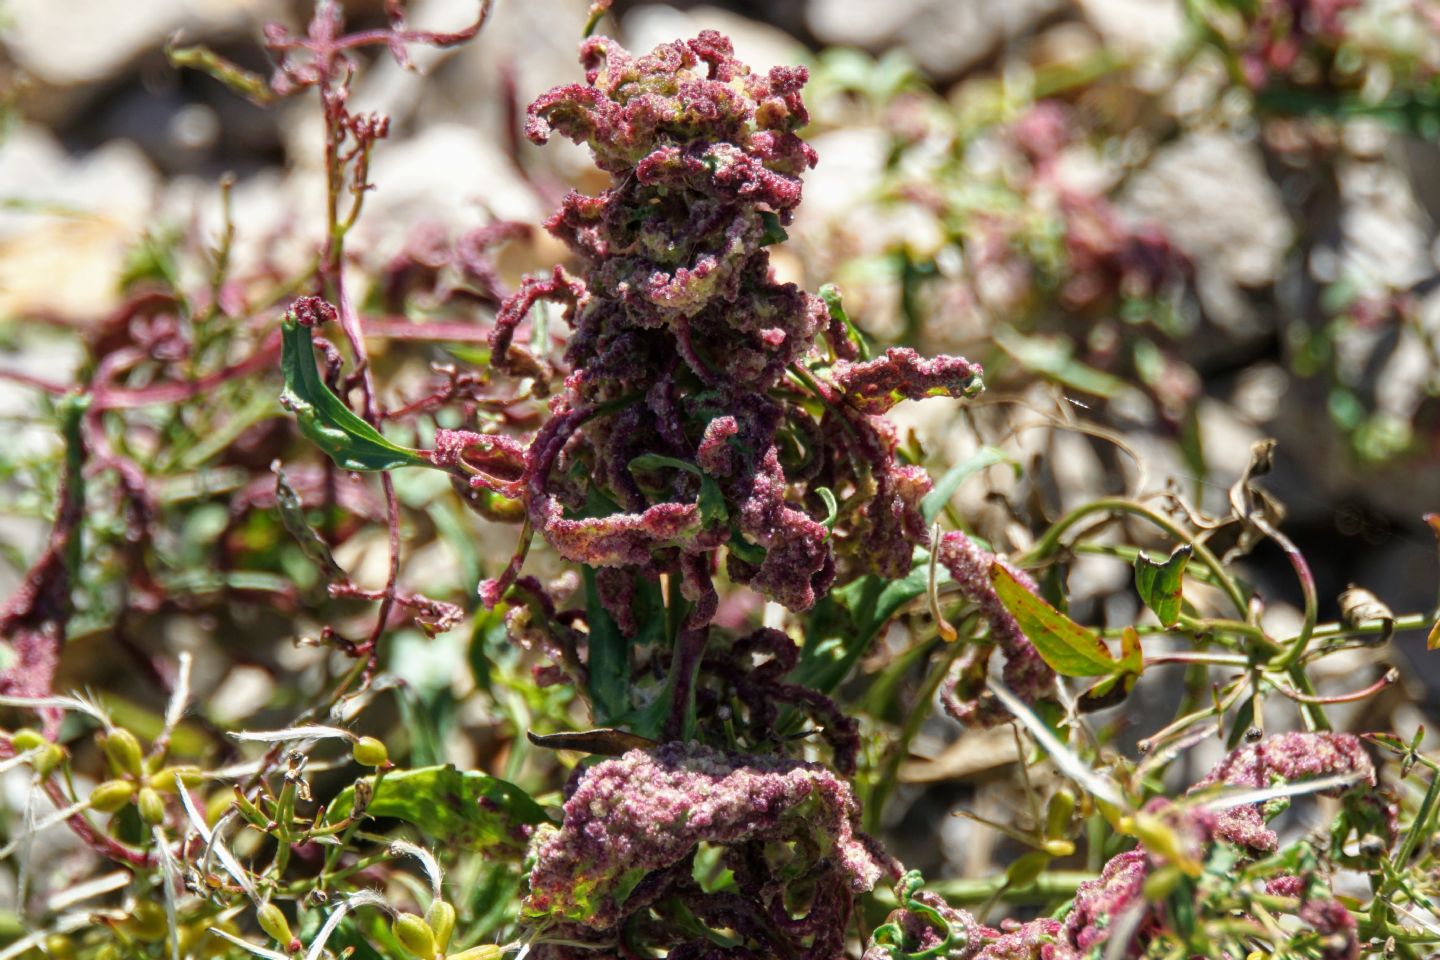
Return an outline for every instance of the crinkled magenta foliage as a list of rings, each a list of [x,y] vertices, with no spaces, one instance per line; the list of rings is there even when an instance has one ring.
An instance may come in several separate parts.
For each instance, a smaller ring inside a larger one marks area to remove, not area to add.
[[[491,342],[493,364],[547,391],[558,381],[549,419],[524,449],[507,442],[444,438],[475,470],[471,485],[522,501],[528,525],[566,559],[596,569],[595,595],[609,620],[628,639],[644,630],[640,589],[666,575],[677,610],[667,686],[669,738],[722,728],[753,750],[774,749],[781,712],[797,709],[815,719],[841,773],[854,770],[859,730],[824,694],[789,679],[799,653],[793,639],[775,628],[712,644],[718,571],[794,611],[806,611],[838,584],[866,575],[905,577],[928,533],[919,505],[932,486],[924,469],[898,463],[896,433],[884,416],[901,399],[974,396],[982,387],[981,367],[959,357],[923,358],[905,347],[871,358],[838,309],[773,275],[768,247],[782,240],[802,196],[801,175],[818,157],[796,132],[806,124],[804,68],[776,68],[759,75],[734,58],[728,39],[710,31],[636,58],[605,37],[586,40],[580,50],[587,80],[550,91],[529,107],[527,134],[538,143],[557,133],[589,148],[613,184],[596,197],[571,192],[546,227],[572,250],[579,267],[530,278],[501,306]],[[564,826],[537,838],[527,915],[554,941],[645,943],[674,957],[715,955],[693,923],[731,931],[743,941],[724,956],[839,956],[853,892],[871,887],[883,863],[853,828],[857,809],[848,787],[825,768],[765,755],[741,756],[678,743],[602,764],[585,775],[567,805]],[[524,545],[505,574],[481,588],[486,603],[509,602],[508,624],[515,639],[548,652],[576,681],[587,677],[595,610],[561,616],[539,583],[519,576]],[[1046,695],[1054,680],[983,580],[961,582],[966,597],[981,605],[1015,686],[1028,701]],[[702,844],[720,848],[740,892],[708,893],[696,885],[692,862]],[[556,304],[573,332],[555,359],[531,314]],[[955,572],[985,556],[961,533],[944,540],[944,563]],[[660,920],[679,901],[693,921]],[[983,670],[987,646],[971,662]]]
[[[771,756],[737,755],[676,741],[649,752],[636,750],[587,770],[566,803],[563,827],[542,828],[533,845],[535,863],[523,912],[563,929],[549,931],[560,939],[606,943],[626,918],[640,915],[641,926],[651,926],[641,912],[678,892],[692,913],[743,933],[761,956],[833,957],[841,955],[854,893],[870,890],[888,869],[888,861],[854,828],[859,809],[847,784],[824,766]],[[734,891],[707,893],[696,884],[694,859],[703,844],[720,851],[720,863],[736,878]],[[704,938],[677,927],[649,942],[684,954],[703,947]]]

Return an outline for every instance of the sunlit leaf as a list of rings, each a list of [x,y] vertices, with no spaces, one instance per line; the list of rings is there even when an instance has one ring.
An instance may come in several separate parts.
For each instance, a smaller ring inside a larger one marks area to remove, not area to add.
[[[1141,599],[1157,616],[1162,626],[1171,627],[1178,621],[1183,606],[1183,575],[1194,549],[1188,544],[1182,544],[1163,562],[1152,561],[1143,551],[1137,555],[1135,561],[1135,584]]]
[[[380,471],[405,466],[430,466],[429,461],[418,451],[393,443],[343,403],[320,378],[314,361],[312,329],[288,316],[282,321],[282,371],[286,382],[280,401],[296,418],[302,433],[343,469],[358,471]]]
[[[1113,656],[1097,634],[1079,625],[1024,587],[1001,563],[991,563],[991,579],[997,594],[1046,663],[1059,674],[1072,677],[1105,676],[1122,672],[1124,668]]]

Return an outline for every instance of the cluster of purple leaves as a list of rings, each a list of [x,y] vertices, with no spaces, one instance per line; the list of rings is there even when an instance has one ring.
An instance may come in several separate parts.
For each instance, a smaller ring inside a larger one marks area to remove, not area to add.
[[[903,398],[974,395],[982,387],[980,367],[956,356],[925,359],[902,347],[870,360],[823,301],[773,277],[768,246],[780,239],[801,198],[801,175],[817,158],[796,132],[809,119],[799,93],[807,77],[804,68],[776,68],[760,76],[734,58],[728,39],[709,31],[636,58],[605,37],[581,44],[587,82],[553,89],[530,106],[527,133],[540,143],[556,132],[588,147],[614,184],[596,197],[571,192],[546,226],[575,253],[581,268],[528,279],[500,308],[491,342],[495,367],[540,381],[564,378],[548,420],[524,448],[504,448],[505,472],[477,470],[471,484],[523,502],[529,525],[566,559],[602,570],[598,580],[604,609],[627,636],[635,634],[635,580],[669,576],[688,606],[680,631],[676,674],[681,684],[702,662],[719,601],[713,582],[723,550],[726,575],[794,611],[806,611],[836,584],[861,575],[904,576],[927,533],[918,506],[931,484],[923,469],[897,463],[895,431],[882,415]],[[746,672],[750,652],[769,654],[779,666],[758,675],[776,681],[750,690],[753,704],[770,697],[839,717],[826,703],[778,683],[794,656],[788,640],[758,636],[732,646],[728,669],[712,654],[720,673]],[[558,369],[528,318],[544,301],[558,306],[572,331]],[[516,582],[526,551],[524,543],[507,572],[481,587],[486,603],[497,603]],[[496,440],[454,447],[461,460],[500,449]],[[840,750],[839,765],[848,769],[854,751]]]
[[[1064,919],[1041,917],[1000,931],[981,926],[969,914],[933,900],[895,912],[889,922],[904,934],[904,943],[872,942],[865,960],[888,960],[920,952],[951,939],[959,939],[962,947],[946,955],[957,960],[1077,960],[1101,947],[1108,956],[1142,956],[1149,936],[1165,925],[1164,901],[1147,895],[1146,882],[1161,871],[1176,868],[1180,859],[1199,865],[1217,841],[1233,845],[1245,857],[1257,857],[1276,850],[1277,836],[1263,822],[1280,810],[1258,803],[1246,803],[1215,811],[1198,800],[1215,787],[1262,788],[1338,775],[1359,789],[1345,795],[1348,803],[1364,805],[1375,797],[1376,771],[1357,736],[1328,733],[1286,733],[1241,748],[1228,755],[1179,802],[1157,798],[1145,810],[1173,840],[1170,851],[1161,852],[1157,843],[1118,854],[1106,863],[1098,877],[1081,884]],[[1323,876],[1278,874],[1267,881],[1266,893],[1298,898],[1297,915],[1322,937],[1322,954],[1329,960],[1352,960],[1360,954],[1354,918],[1335,898]],[[1129,938],[1123,947],[1105,946],[1113,935]],[[1327,792],[1339,795],[1350,788],[1344,786]]]
[[[570,247],[580,267],[530,278],[500,307],[491,341],[493,366],[534,381],[537,394],[558,380],[548,420],[528,443],[463,434],[441,436],[436,456],[472,468],[471,486],[523,502],[528,527],[567,560],[593,568],[599,603],[625,638],[639,635],[638,584],[669,577],[671,602],[687,603],[674,640],[667,738],[680,737],[687,709],[723,721],[753,747],[773,742],[782,708],[797,707],[819,722],[841,773],[854,771],[859,728],[823,694],[787,680],[799,653],[790,636],[770,628],[728,641],[712,640],[721,557],[727,577],[796,612],[808,610],[835,586],[861,576],[904,577],[928,534],[919,506],[932,484],[923,469],[898,463],[896,431],[883,415],[903,399],[974,396],[982,387],[980,366],[958,357],[923,358],[905,347],[871,358],[826,302],[774,277],[767,247],[782,239],[801,197],[801,175],[817,158],[795,132],[806,123],[803,68],[776,68],[760,76],[735,59],[728,39],[709,31],[636,58],[605,37],[582,43],[586,82],[553,89],[530,106],[527,133],[539,143],[558,133],[588,147],[613,184],[597,197],[571,192],[546,227]],[[592,768],[567,802],[564,826],[536,840],[527,916],[551,938],[577,942],[645,941],[675,957],[838,956],[853,893],[873,886],[886,861],[852,830],[857,808],[846,785],[827,769],[769,756],[741,756],[676,742]],[[509,602],[508,626],[516,640],[547,651],[575,680],[585,677],[588,635],[582,611],[561,611],[537,581],[520,575],[527,539],[503,575],[481,586],[486,603]],[[1053,677],[990,590],[982,552],[958,531],[945,537],[942,558],[991,625],[992,642],[968,661],[981,672],[993,644],[1005,649],[1011,681],[1031,701],[1053,689]],[[722,845],[739,892],[705,893],[692,878],[692,861],[700,844]],[[737,931],[745,945],[722,951],[665,915],[678,903],[702,924]],[[555,304],[572,331],[557,361],[531,315]]]
[[[842,955],[854,896],[896,871],[888,857],[854,828],[859,810],[848,785],[824,766],[771,756],[735,755],[692,744],[671,743],[650,752],[636,750],[587,770],[566,801],[563,827],[543,827],[533,843],[534,866],[523,913],[546,924],[546,936],[592,947],[543,946],[537,955],[550,959],[593,955],[613,941],[622,922],[634,917],[623,936],[680,957],[722,956],[737,958],[781,956],[828,958]],[[664,915],[666,898],[679,896],[689,912],[707,924],[735,931],[755,946],[719,954],[706,937]],[[695,882],[695,857],[703,844],[719,849],[722,865],[736,878],[733,889],[707,893]],[[653,905],[661,915],[658,920],[645,914]]]

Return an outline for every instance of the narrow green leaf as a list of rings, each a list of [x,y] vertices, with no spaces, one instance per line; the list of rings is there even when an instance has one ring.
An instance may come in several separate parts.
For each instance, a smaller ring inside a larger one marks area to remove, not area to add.
[[[834,494],[828,487],[818,487],[815,491],[820,498],[825,502],[827,509],[827,518],[821,523],[828,531],[832,531],[835,523],[838,518],[838,504]]]
[[[335,561],[328,545],[323,539],[309,524],[299,496],[289,484],[285,473],[277,460],[273,467],[276,477],[276,494],[278,510],[284,527],[295,538],[306,557],[316,564],[328,578],[345,577],[345,572]]]
[[[609,725],[629,710],[629,640],[623,636],[609,613],[600,601],[594,568],[582,565],[587,622],[589,629],[588,643],[587,688],[597,724]]]
[[[936,482],[932,490],[921,500],[921,512],[927,524],[933,523],[963,482],[972,475],[994,464],[1007,462],[1011,463],[1017,477],[1021,474],[1022,468],[1000,449],[988,445],[982,447],[973,455],[950,469]]]
[[[910,573],[900,580],[887,580],[870,574],[837,589],[816,604],[808,619],[800,661],[790,676],[791,681],[825,692],[832,690],[843,680],[879,633],[905,605],[926,594],[929,586],[929,552],[916,548]],[[937,572],[937,582],[949,582],[949,572],[941,568]]]
[[[405,466],[431,466],[430,462],[418,451],[395,444],[355,413],[330,391],[318,374],[313,353],[313,335],[311,329],[288,316],[282,320],[282,368],[285,386],[280,398],[281,404],[295,415],[301,432],[343,469],[357,471],[380,471]]]
[[[1000,563],[992,563],[990,572],[993,585],[999,598],[1048,665],[1061,675],[1073,677],[1106,676],[1122,672],[1124,668],[1113,656],[1097,634],[1079,625],[1027,589]]]
[[[703,472],[697,465],[672,457],[656,453],[646,453],[633,458],[628,465],[629,470],[653,470],[665,467],[680,469],[702,477]]]
[[[725,505],[723,493],[716,482],[697,465],[672,457],[655,453],[646,453],[633,458],[627,466],[632,470],[654,470],[662,468],[673,468],[691,473],[701,478],[701,489],[697,501],[703,525],[708,528],[728,522],[728,511]]]
[[[519,827],[546,822],[546,812],[523,790],[508,782],[473,771],[462,772],[449,764],[388,773],[379,779],[367,778],[375,792],[364,812],[371,817],[392,817],[411,823],[432,838],[449,846],[511,857],[523,856],[527,842]],[[354,805],[354,786],[344,789],[331,806],[328,819],[333,822],[347,815]]]
[[[1157,616],[1164,627],[1171,627],[1178,621],[1182,608],[1183,575],[1193,551],[1189,544],[1182,544],[1163,562],[1152,561],[1143,551],[1135,557],[1135,584],[1141,599]]]

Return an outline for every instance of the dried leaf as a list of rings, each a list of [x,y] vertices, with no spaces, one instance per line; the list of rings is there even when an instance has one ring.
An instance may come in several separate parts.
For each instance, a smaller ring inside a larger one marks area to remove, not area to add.
[[[557,750],[570,750],[608,756],[620,756],[633,749],[649,750],[659,745],[658,741],[626,731],[612,728],[598,728],[592,730],[541,735],[527,731],[527,737],[532,744],[543,748]]]

